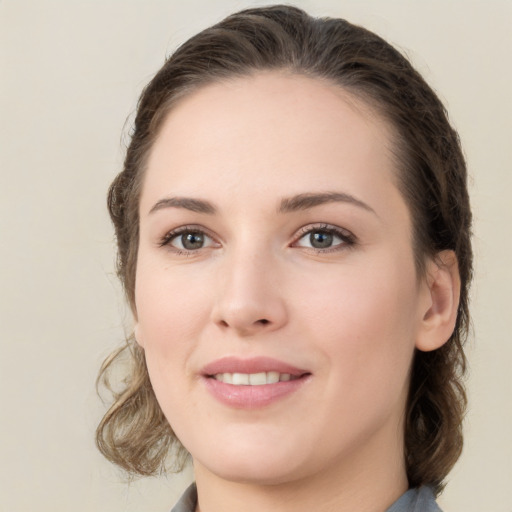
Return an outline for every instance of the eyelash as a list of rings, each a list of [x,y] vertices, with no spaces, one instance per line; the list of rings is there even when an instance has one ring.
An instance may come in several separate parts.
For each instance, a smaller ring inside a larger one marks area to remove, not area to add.
[[[293,247],[299,247],[320,254],[335,252],[351,248],[357,243],[357,239],[350,231],[328,224],[319,224],[317,225],[308,225],[301,228],[291,245]],[[211,235],[202,227],[190,225],[186,225],[173,230],[165,234],[159,242],[159,247],[168,247],[178,255],[190,256],[208,247],[203,247],[193,250],[182,249],[170,246],[172,241],[182,235],[188,233],[193,233],[205,236],[212,240],[215,244],[215,238]],[[316,232],[332,235],[340,239],[342,243],[326,248],[320,248],[301,246],[297,245],[305,236]]]
[[[192,233],[201,235],[205,236],[214,241],[214,237],[209,234],[205,229],[198,226],[190,225],[185,225],[169,232],[160,240],[158,244],[161,248],[166,246],[178,255],[190,256],[197,252],[201,249],[191,250],[176,248],[171,246],[171,242],[175,239],[184,234],[188,233]]]
[[[316,225],[307,225],[300,229],[296,238],[292,245],[294,246],[307,235],[311,235],[313,233],[322,233],[330,235],[333,235],[341,240],[341,243],[327,248],[303,247],[305,249],[320,254],[325,254],[345,250],[353,247],[357,243],[357,239],[350,231],[328,224],[318,224]]]

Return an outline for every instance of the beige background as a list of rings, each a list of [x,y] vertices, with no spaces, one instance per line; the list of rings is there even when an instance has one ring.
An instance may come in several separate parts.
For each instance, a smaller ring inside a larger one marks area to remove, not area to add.
[[[94,451],[93,432],[102,409],[93,387],[99,363],[123,337],[123,327],[129,320],[113,270],[113,237],[105,206],[105,192],[122,160],[121,134],[127,115],[132,111],[141,88],[161,64],[166,53],[189,36],[238,8],[268,3],[259,1],[211,0],[0,0],[0,291],[0,373],[2,381],[0,401],[0,512],[167,511],[189,477],[141,481],[126,485],[119,474]],[[445,0],[417,2],[412,0],[303,0],[295,3],[316,15],[337,15],[369,27],[404,50],[443,98],[463,140],[472,177],[471,187],[475,216],[476,281],[472,291],[475,333],[469,348],[471,371],[469,383],[471,406],[466,423],[467,441],[464,455],[452,473],[441,501],[447,512],[512,512],[510,488],[512,481],[512,367],[512,306],[511,107],[512,1]]]

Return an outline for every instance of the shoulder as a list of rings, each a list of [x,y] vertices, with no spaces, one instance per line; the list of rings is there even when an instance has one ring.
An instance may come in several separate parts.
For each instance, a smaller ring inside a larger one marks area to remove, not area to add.
[[[442,512],[436,502],[434,494],[431,488],[427,486],[422,486],[422,487],[410,489],[397,500],[386,512]]]
[[[171,512],[194,512],[196,507],[197,501],[197,491],[195,483],[192,483],[186,490],[183,494],[180,499],[172,509]]]
[[[423,486],[419,488],[410,489],[397,500],[386,512],[442,512],[435,500],[431,487]],[[170,512],[194,512],[197,504],[197,490],[194,482],[187,489]]]

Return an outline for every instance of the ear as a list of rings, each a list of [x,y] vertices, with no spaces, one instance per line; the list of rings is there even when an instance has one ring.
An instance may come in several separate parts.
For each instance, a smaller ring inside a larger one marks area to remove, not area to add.
[[[140,347],[144,349],[143,337],[141,332],[140,325],[136,319],[133,330],[133,333],[135,340]]]
[[[425,282],[427,297],[416,342],[416,348],[422,351],[431,351],[439,348],[448,341],[454,330],[457,317],[460,294],[460,278],[457,259],[455,253],[449,249],[439,253],[427,263]]]

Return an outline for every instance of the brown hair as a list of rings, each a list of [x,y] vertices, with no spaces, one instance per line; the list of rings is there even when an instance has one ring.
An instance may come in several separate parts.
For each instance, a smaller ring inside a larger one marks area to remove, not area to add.
[[[410,486],[429,484],[439,493],[444,479],[460,455],[462,447],[462,420],[466,405],[466,397],[462,380],[466,366],[463,348],[469,327],[468,289],[472,274],[472,253],[470,239],[471,215],[466,183],[466,167],[457,134],[449,123],[445,109],[433,91],[400,53],[377,35],[341,19],[314,19],[299,9],[287,5],[243,10],[191,38],[170,57],[142,93],[138,106],[134,129],[122,171],[110,186],[108,203],[118,242],[118,273],[135,315],[134,296],[138,244],[139,194],[147,157],[161,125],[173,104],[186,94],[204,85],[232,77],[249,75],[260,70],[283,70],[329,80],[370,104],[394,127],[399,186],[412,214],[416,261],[419,276],[423,272],[425,259],[445,250],[453,250],[457,258],[461,281],[460,301],[455,329],[447,343],[433,352],[416,351],[413,362],[405,425],[405,463]],[[167,454],[171,451],[178,462],[183,451],[161,411],[150,384],[143,350],[130,338],[127,345],[105,361],[98,379],[108,385],[108,373],[114,363],[128,352],[131,363],[120,391],[113,392],[114,402],[97,429],[97,445],[107,458],[133,473],[149,475],[164,469]]]

